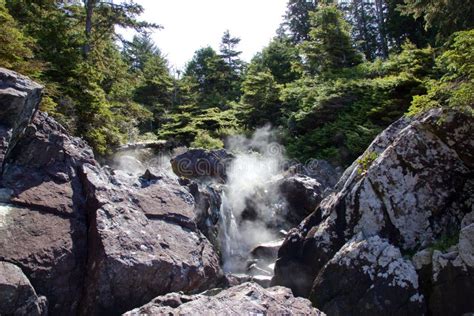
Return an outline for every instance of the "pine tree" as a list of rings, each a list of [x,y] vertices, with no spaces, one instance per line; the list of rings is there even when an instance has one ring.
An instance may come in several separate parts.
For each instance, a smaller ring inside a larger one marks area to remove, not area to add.
[[[318,4],[318,0],[289,0],[283,22],[282,27],[283,31],[288,34],[291,39],[294,43],[301,43],[301,42],[309,39],[310,23],[310,12],[314,11]]]
[[[33,39],[22,32],[17,23],[10,14],[8,9],[5,6],[5,0],[0,0],[0,66],[20,72],[27,75],[38,76],[40,68],[40,63],[33,60],[34,55],[32,50],[33,44]]]
[[[306,60],[305,59],[306,70],[310,73],[321,73],[339,69],[345,67],[353,66],[361,62],[361,57],[357,50],[353,47],[350,34],[350,25],[344,20],[342,12],[333,5],[325,5],[320,7],[317,11],[311,14],[311,29],[309,35],[309,39],[301,44],[301,48]]]

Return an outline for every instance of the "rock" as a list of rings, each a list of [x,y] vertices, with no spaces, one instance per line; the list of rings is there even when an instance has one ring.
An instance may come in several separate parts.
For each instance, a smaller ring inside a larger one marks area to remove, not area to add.
[[[473,181],[472,176],[474,144],[472,140],[474,125],[472,116],[459,111],[435,109],[410,120],[405,118],[394,123],[376,138],[363,155],[350,167],[346,170],[335,188],[336,191],[324,199],[316,210],[295,228],[291,230],[280,249],[275,267],[275,276],[271,284],[291,287],[295,295],[308,296],[313,286],[313,282],[323,268],[349,240],[361,232],[366,239],[372,236],[379,236],[385,239],[404,254],[428,247],[440,238],[459,232],[464,215],[472,211]]]
[[[459,236],[459,254],[466,265],[470,267],[474,267],[474,223],[466,226],[461,229]]]
[[[218,315],[240,315],[245,314],[250,315],[290,315],[294,314],[301,315],[325,315],[313,307],[307,299],[293,297],[289,289],[281,287],[276,287],[265,289],[254,283],[245,283],[225,290],[213,296],[197,295],[191,296],[173,293],[158,297],[147,304],[124,314],[129,316],[146,314],[151,315]]]
[[[24,271],[39,294],[44,295],[48,298],[51,314],[76,313],[81,295],[86,263],[86,227],[84,223],[76,219],[63,217],[27,208],[19,208],[12,205],[2,204],[0,208],[0,259],[13,262]]]
[[[23,273],[20,268],[8,262],[0,261],[0,310],[2,315],[17,315],[46,316],[48,313],[48,304],[46,298],[42,296],[38,296],[28,279]]]
[[[0,260],[10,262],[20,267],[39,294],[48,297],[50,315],[104,314],[118,314],[145,303],[154,297],[172,291],[199,291],[214,285],[221,274],[217,255],[210,244],[198,230],[195,222],[194,199],[174,178],[151,170],[142,176],[99,167],[89,146],[79,138],[71,137],[64,128],[44,113],[36,112],[32,119],[17,115],[15,120],[30,122],[20,134],[9,126],[9,120],[0,121],[0,132],[7,130],[2,136],[19,135],[15,141],[3,139],[7,147],[0,180],[0,247]],[[32,102],[35,113],[39,100],[26,94],[16,93]]]
[[[217,150],[189,149],[189,150],[172,158],[171,161],[172,168],[175,174],[181,177],[190,178],[202,178],[211,177],[223,182],[226,178],[226,170],[228,165],[234,156],[223,149]]]
[[[3,216],[3,224],[0,230],[0,259],[15,263],[23,270],[39,294],[44,295],[49,299],[49,314],[75,314],[80,303],[87,257],[87,223],[82,184],[77,173],[79,166],[84,163],[95,163],[92,152],[82,140],[69,136],[61,126],[45,114],[38,111],[14,146],[10,143],[1,178],[1,185],[4,192],[8,192],[3,204],[0,208]]]
[[[280,193],[287,200],[288,211],[285,217],[292,223],[296,225],[307,216],[313,212],[319,204],[323,198],[323,192],[328,187],[325,187],[315,179],[301,174],[295,174],[297,175],[288,176],[281,179],[278,184]]]
[[[86,280],[82,314],[89,315],[118,314],[145,303],[155,296],[175,291],[193,292],[206,289],[216,283],[220,273],[219,261],[209,242],[198,230],[194,221],[194,202],[192,196],[174,180],[170,178],[141,182],[135,178],[119,172],[111,174],[91,165],[84,165],[81,170],[90,213],[88,276]]]
[[[289,173],[294,175],[298,174],[302,175],[307,176],[314,179],[319,183],[321,187],[326,188],[331,188],[335,186],[339,179],[341,175],[340,169],[332,166],[328,161],[315,159],[310,159],[307,163],[303,164],[297,164],[292,166],[288,168]]]
[[[196,206],[196,222],[199,229],[213,245],[219,253],[221,249],[221,244],[219,236],[222,198],[221,199],[222,190],[222,186],[212,183],[201,183],[186,179],[181,179],[181,184],[185,186],[194,198]]]
[[[419,291],[418,276],[411,262],[402,258],[400,251],[386,241],[377,236],[365,239],[360,234],[344,245],[323,268],[315,279],[310,297],[316,306],[329,315],[378,315],[388,312],[397,315],[421,315],[425,313],[425,304],[423,295]]]
[[[428,305],[430,312],[434,315],[462,315],[474,312],[474,302],[472,299],[472,293],[474,293],[474,266],[470,265],[463,260],[466,256],[472,256],[472,249],[465,249],[455,246],[445,252],[434,250],[432,260],[432,270],[431,279],[424,281],[430,285],[428,293],[429,297]]]
[[[279,240],[263,243],[256,246],[250,251],[251,258],[264,261],[265,262],[269,262],[273,263],[277,258],[278,251],[281,246],[283,242],[283,238],[282,240]]]
[[[4,156],[7,155],[8,144],[14,145],[30,121],[41,99],[42,91],[42,86],[32,81],[28,78],[12,71],[0,67],[0,164],[2,164]]]

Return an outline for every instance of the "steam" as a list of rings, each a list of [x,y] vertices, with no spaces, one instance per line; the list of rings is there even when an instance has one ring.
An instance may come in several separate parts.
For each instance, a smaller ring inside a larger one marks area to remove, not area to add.
[[[173,177],[176,177],[172,171],[170,162],[170,155],[163,153],[157,155],[150,149],[138,149],[134,150],[128,150],[119,152],[114,155],[111,161],[113,169],[123,171],[128,174],[135,176],[143,175],[147,169],[161,172]]]
[[[279,192],[274,184],[281,173],[284,159],[284,152],[281,146],[274,141],[276,137],[270,126],[265,126],[254,133],[250,139],[240,136],[234,137],[228,140],[228,148],[237,155],[227,170],[227,184],[223,194],[221,214],[224,223],[221,227],[221,242],[224,246],[223,251],[224,271],[239,272],[244,269],[243,258],[247,259],[250,249],[260,243],[276,239],[276,233],[268,227],[277,216],[277,210],[282,207],[282,199]]]

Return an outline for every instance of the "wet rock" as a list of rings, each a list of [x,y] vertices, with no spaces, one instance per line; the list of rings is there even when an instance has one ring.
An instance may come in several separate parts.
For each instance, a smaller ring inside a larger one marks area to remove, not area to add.
[[[336,191],[324,199],[316,210],[295,228],[291,230],[280,249],[275,268],[275,276],[271,284],[289,286],[296,295],[308,296],[313,286],[313,282],[323,268],[349,240],[361,232],[366,238],[379,235],[403,253],[408,253],[428,247],[443,236],[448,236],[459,232],[464,215],[472,211],[473,182],[472,176],[474,144],[472,138],[474,126],[472,115],[454,110],[444,110],[436,109],[410,120],[404,118],[396,122],[379,135],[360,158],[345,171],[339,182],[335,187]]]
[[[48,313],[48,303],[45,297],[37,295],[34,289],[28,279],[23,273],[20,268],[11,263],[0,261],[0,310],[2,315],[11,315],[46,316]]]
[[[172,158],[171,161],[172,168],[175,174],[181,177],[190,178],[204,178],[209,177],[214,178],[220,181],[225,181],[226,177],[226,170],[228,165],[234,156],[223,149],[217,150],[189,149],[189,150]]]
[[[256,246],[250,251],[251,258],[264,261],[265,262],[274,262],[277,258],[278,251],[281,246],[283,242],[283,238],[282,240],[279,240],[263,243]]]
[[[336,254],[323,268],[315,279],[310,297],[316,306],[330,315],[379,315],[387,311],[396,315],[421,315],[425,313],[425,304],[423,295],[419,291],[418,276],[411,262],[402,258],[400,251],[386,241],[377,236],[364,239],[361,233],[340,249]]]
[[[307,299],[293,297],[289,289],[281,287],[276,287],[265,289],[254,283],[245,283],[225,290],[213,296],[197,295],[192,296],[173,293],[153,299],[150,303],[129,312],[123,315],[141,315],[146,314],[155,315],[159,314],[176,315],[187,315],[191,314],[200,315],[238,315],[247,314],[290,315],[294,314],[303,315],[325,315],[313,307]]]

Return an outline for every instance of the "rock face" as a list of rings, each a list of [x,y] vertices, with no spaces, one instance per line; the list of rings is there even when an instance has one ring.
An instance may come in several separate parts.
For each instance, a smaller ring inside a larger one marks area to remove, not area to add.
[[[194,221],[194,206],[192,196],[180,186],[164,176],[159,180],[134,179],[118,172],[108,175],[91,165],[83,165],[83,174],[89,209],[97,209],[90,216],[88,276],[86,282],[83,314],[88,315],[116,314],[149,301],[155,296],[175,291],[185,291],[189,292],[203,290],[213,285],[218,279],[220,271],[218,258],[209,242],[198,230]]]
[[[0,162],[2,162],[8,148],[9,143],[15,143],[28,124],[34,113],[41,98],[42,86],[32,81],[27,78],[9,70],[0,67],[0,127]]]
[[[224,149],[218,150],[190,149],[184,153],[176,156],[171,159],[172,168],[176,175],[187,178],[214,178],[220,181],[225,181],[226,177],[226,168],[234,156],[229,153]]]
[[[175,179],[150,170],[141,177],[99,167],[89,146],[80,139],[72,137],[49,116],[36,111],[42,88],[27,79],[9,71],[0,70],[0,91],[1,109],[12,109],[7,112],[0,112],[0,131],[5,131],[2,143],[5,147],[2,156],[3,170],[0,183],[0,260],[13,263],[23,271],[38,294],[47,297],[50,315],[86,315],[119,314],[147,302],[154,297],[172,291],[197,291],[213,285],[220,275],[218,258],[210,244],[197,229],[194,211],[194,199]]]
[[[296,225],[308,215],[312,213],[323,199],[324,190],[328,187],[323,187],[323,185],[315,179],[301,174],[297,174],[282,178],[278,184],[279,190],[284,198],[286,199],[288,209],[285,218],[292,223]]]
[[[155,298],[149,303],[141,307],[124,314],[128,316],[137,315],[231,315],[325,315],[313,307],[307,299],[293,297],[289,289],[281,287],[276,287],[265,289],[254,283],[244,283],[244,284],[227,289],[213,296],[199,295],[195,295],[191,296],[174,293],[169,294]]]
[[[46,316],[48,312],[47,305],[47,301],[45,297],[38,297],[34,289],[27,278],[19,268],[13,264],[6,262],[0,261],[0,310],[3,315],[17,315]]]
[[[413,265],[409,260],[403,259],[399,250],[384,240],[377,236],[365,239],[360,234],[343,246],[336,254],[323,268],[315,279],[310,297],[312,301],[329,315],[350,315],[354,310],[360,312],[364,315],[379,315],[387,311],[395,315],[422,315],[425,311],[424,297],[419,291],[418,277]]]
[[[320,286],[335,277],[335,270],[345,274],[350,271],[359,273],[371,265],[357,260],[358,264],[340,269],[335,261],[339,252],[350,246],[349,241],[360,234],[366,240],[378,235],[389,245],[405,255],[430,247],[445,236],[459,235],[463,216],[472,211],[474,151],[474,122],[471,115],[452,110],[441,110],[437,109],[411,120],[403,118],[393,124],[375,139],[368,149],[352,166],[347,169],[336,186],[336,192],[325,198],[317,209],[296,228],[290,231],[280,250],[272,284],[289,286],[297,296],[311,296],[315,306],[325,311],[334,311],[330,301],[348,302],[359,294],[377,312],[377,296],[361,295],[366,285],[361,288],[361,292],[345,298],[343,292],[334,292],[335,297],[325,298]],[[408,295],[414,294],[415,286],[411,290],[403,289],[398,300],[390,300],[393,305],[402,307]],[[468,306],[474,311],[474,303],[461,296],[454,299],[449,305]],[[433,298],[424,290],[417,294],[424,295],[431,314],[437,314]],[[424,300],[420,299],[403,308],[409,314],[417,314],[415,306]],[[368,312],[361,306],[355,306],[349,314],[359,314]],[[465,274],[464,284],[474,284],[473,273]],[[396,278],[396,271],[388,270],[388,279]],[[447,273],[449,280],[455,281],[456,275]],[[445,288],[451,286],[445,282],[439,285]],[[375,286],[378,281],[374,279],[370,284]],[[393,298],[398,295],[386,294]],[[466,236],[466,231],[460,235]],[[471,243],[465,240],[463,244]]]

